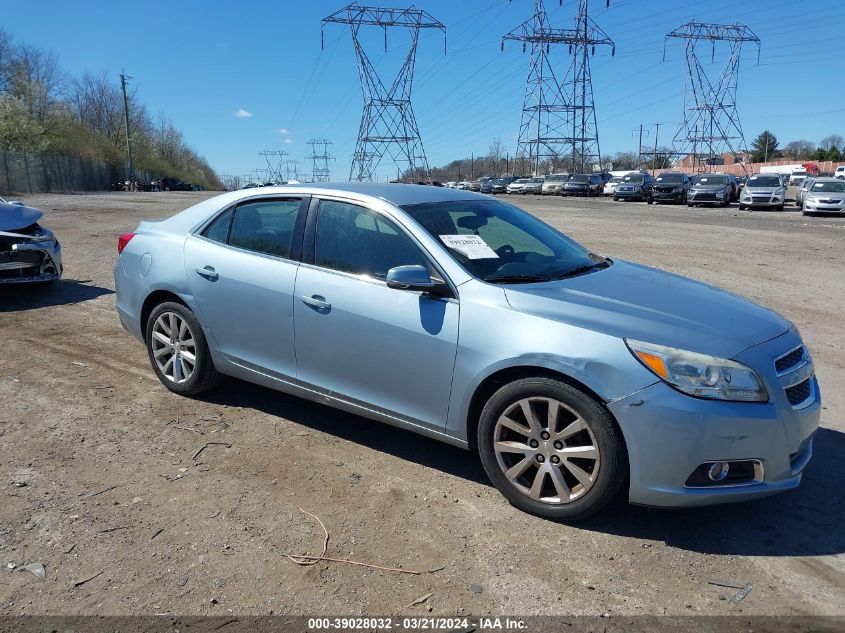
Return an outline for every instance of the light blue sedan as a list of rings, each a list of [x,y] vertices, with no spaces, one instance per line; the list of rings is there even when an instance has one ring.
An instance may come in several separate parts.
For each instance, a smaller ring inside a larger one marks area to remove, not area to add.
[[[625,486],[629,502],[653,506],[687,506],[746,500],[797,487],[809,458],[822,404],[811,358],[795,327],[780,315],[722,290],[669,273],[593,253],[524,211],[481,194],[417,185],[329,184],[273,187],[227,193],[205,201],[165,220],[142,222],[134,232],[121,235],[115,273],[118,312],[123,326],[146,345],[153,369],[168,390],[190,396],[214,387],[225,374],[398,426],[478,452],[491,481],[514,506],[545,517],[572,521],[598,511]]]

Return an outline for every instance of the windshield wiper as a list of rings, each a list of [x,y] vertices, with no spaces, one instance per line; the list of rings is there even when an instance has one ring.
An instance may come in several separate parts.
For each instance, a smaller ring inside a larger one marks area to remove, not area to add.
[[[494,276],[483,278],[484,281],[492,283],[520,283],[545,282],[550,280],[549,277],[531,274],[508,274],[506,275]]]
[[[552,279],[556,280],[568,278],[580,275],[601,268],[605,268],[609,266],[609,263],[606,259],[605,261],[584,265],[577,266],[562,272],[554,275]]]

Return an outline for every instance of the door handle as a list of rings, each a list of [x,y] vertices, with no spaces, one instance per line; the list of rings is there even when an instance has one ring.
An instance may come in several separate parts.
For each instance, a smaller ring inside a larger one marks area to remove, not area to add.
[[[325,300],[325,298],[319,295],[313,295],[311,296],[301,296],[300,298],[303,303],[320,311],[327,311],[331,309],[331,304]]]
[[[195,271],[197,274],[211,281],[216,281],[219,277],[219,275],[212,266],[206,266],[202,268],[196,268]]]

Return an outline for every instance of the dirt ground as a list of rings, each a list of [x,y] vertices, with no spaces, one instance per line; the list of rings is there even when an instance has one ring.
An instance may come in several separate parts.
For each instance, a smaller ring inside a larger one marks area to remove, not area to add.
[[[657,266],[727,288],[777,310],[797,323],[814,356],[825,404],[814,458],[798,491],[752,503],[691,510],[659,510],[631,507],[621,501],[591,521],[568,526],[529,516],[512,508],[487,480],[477,459],[470,453],[406,432],[231,379],[209,396],[194,401],[171,394],[157,382],[142,345],[121,329],[114,307],[112,270],[118,233],[133,229],[141,219],[167,216],[209,195],[198,193],[92,195],[32,195],[27,202],[46,211],[45,221],[64,244],[65,280],[48,290],[0,289],[0,614],[489,614],[844,614],[845,592],[845,367],[845,218],[803,218],[798,212],[763,212],[659,206],[605,200],[520,198],[514,201],[600,253]],[[416,576],[336,563],[299,567],[284,553],[320,553],[323,529],[299,508],[320,516],[330,534],[327,555],[423,572]],[[737,608],[729,604],[735,590],[709,585],[709,578],[754,586]],[[46,582],[21,568],[30,563],[44,564]]]

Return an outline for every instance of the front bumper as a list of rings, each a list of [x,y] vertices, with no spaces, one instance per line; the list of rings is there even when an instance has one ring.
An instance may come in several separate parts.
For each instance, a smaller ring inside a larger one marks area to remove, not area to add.
[[[561,191],[561,185],[548,185],[543,187],[541,191],[542,195],[560,195]]]
[[[588,195],[592,192],[588,186],[576,187],[565,186],[561,191],[561,195],[566,196],[573,196]]]
[[[623,198],[628,199],[641,200],[645,199],[645,192],[640,189],[629,189],[617,188],[614,193],[614,197],[622,199]]]
[[[785,204],[785,196],[769,194],[752,194],[749,196],[744,192],[740,195],[739,204],[745,207],[756,207],[761,208],[778,207]]]
[[[810,399],[792,408],[774,377],[766,374],[763,378],[770,393],[770,402],[763,403],[727,402],[689,397],[660,382],[607,405],[618,421],[627,444],[630,468],[629,499],[631,503],[651,506],[674,507],[697,506],[748,500],[795,488],[800,484],[802,472],[812,456],[813,435],[818,427],[821,405],[817,380],[813,377]],[[700,464],[707,462],[758,460],[762,466],[762,480],[731,485],[687,486],[687,480]],[[760,362],[773,365],[773,359],[789,348],[798,336],[789,333],[747,351],[737,358],[743,362],[755,358],[754,368],[761,367]]]
[[[806,212],[837,213],[845,213],[845,201],[839,202],[827,202],[819,201],[817,202],[813,199],[805,199],[803,205],[803,210]]]
[[[722,205],[728,203],[730,200],[728,194],[718,194],[710,192],[690,192],[688,196],[688,204]]]
[[[653,191],[652,198],[655,202],[675,202],[679,203],[685,201],[685,196],[683,190],[677,192],[673,191],[667,192]]]
[[[54,281],[61,277],[63,270],[61,245],[54,238],[47,242],[23,241],[12,244],[9,251],[0,252],[0,284],[16,284],[39,283]]]

